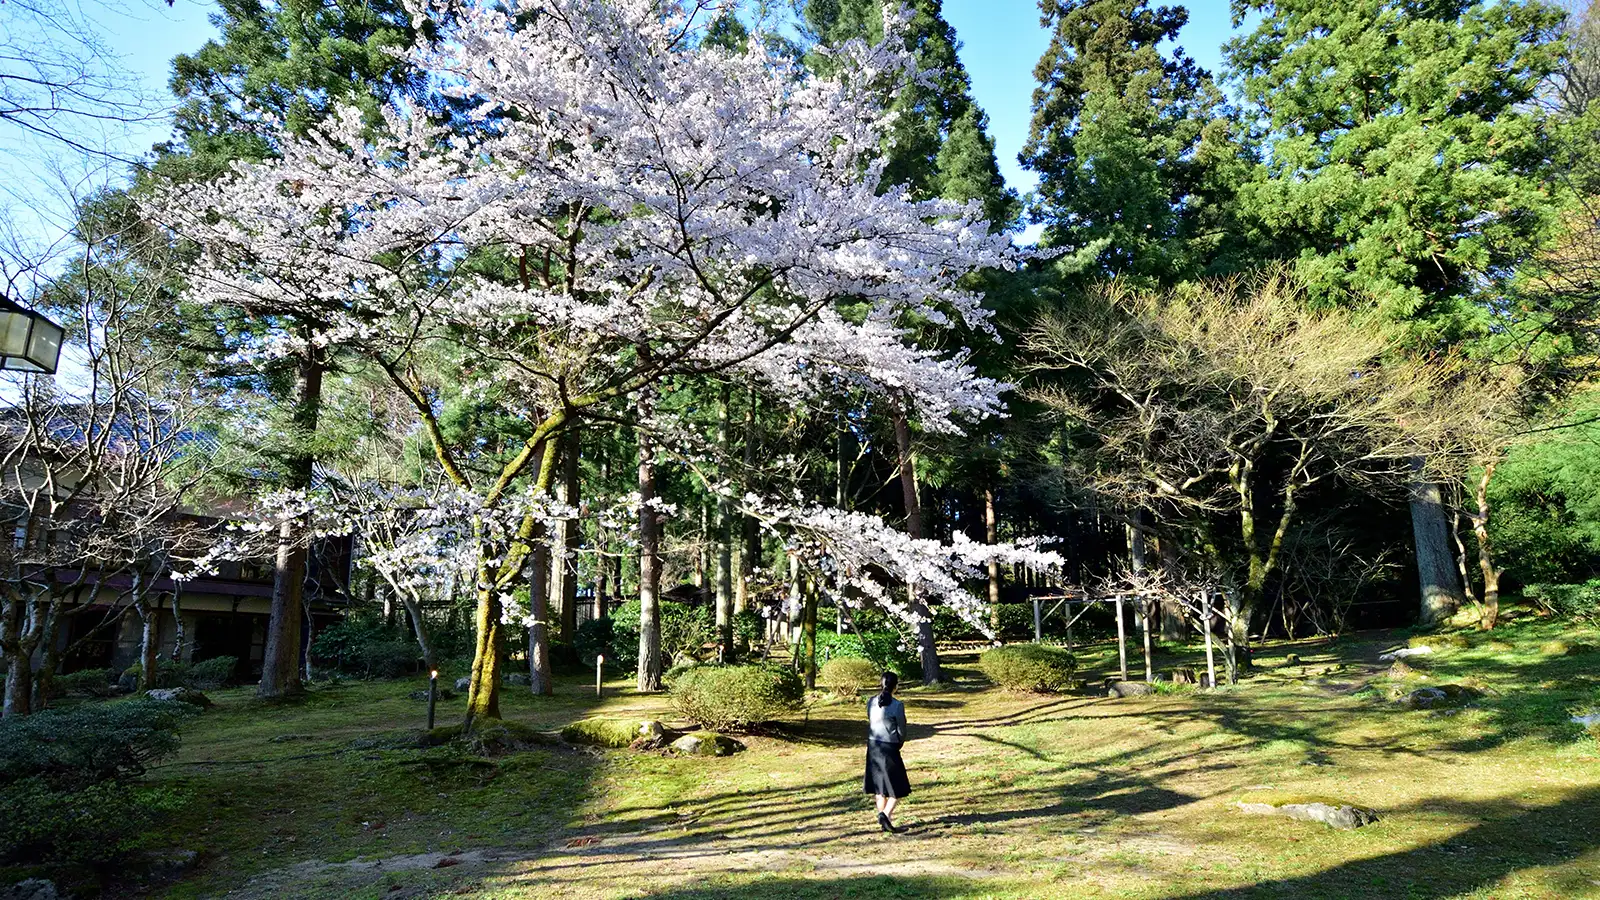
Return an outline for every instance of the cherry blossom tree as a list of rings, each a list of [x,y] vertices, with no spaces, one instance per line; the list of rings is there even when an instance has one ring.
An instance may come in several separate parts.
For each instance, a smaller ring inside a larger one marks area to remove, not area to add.
[[[1001,411],[1001,384],[979,377],[962,357],[921,349],[903,323],[988,330],[988,314],[963,277],[986,268],[1014,268],[1024,255],[985,223],[980,204],[913,199],[904,187],[881,184],[884,85],[920,76],[891,38],[877,47],[854,42],[834,53],[840,66],[827,78],[806,71],[755,36],[738,52],[700,43],[699,36],[724,4],[618,0],[554,0],[538,4],[440,3],[417,8],[435,39],[414,49],[413,58],[466,113],[466,124],[430,122],[420,106],[397,106],[376,138],[353,111],[303,138],[281,134],[282,158],[236,169],[217,183],[170,186],[150,207],[151,213],[200,248],[190,274],[192,298],[216,304],[273,304],[313,327],[264,339],[248,351],[268,355],[336,345],[371,359],[410,400],[443,474],[475,499],[470,528],[475,559],[477,637],[466,722],[497,717],[501,631],[509,623],[506,599],[522,578],[550,520],[528,499],[547,496],[556,474],[555,438],[589,419],[631,419],[637,399],[663,384],[737,375],[776,400],[825,397],[842,382],[908,403],[926,429],[959,430],[963,422]],[[514,448],[493,454],[480,442],[451,440],[438,414],[448,391],[493,393],[524,429]],[[898,577],[955,584],[977,549],[931,547],[895,534]],[[785,510],[782,517],[831,538],[834,559],[868,559],[892,532]],[[936,554],[949,576],[934,576]]]

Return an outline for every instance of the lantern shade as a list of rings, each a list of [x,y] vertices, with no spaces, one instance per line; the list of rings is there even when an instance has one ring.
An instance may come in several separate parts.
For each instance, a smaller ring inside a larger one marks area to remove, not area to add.
[[[57,370],[64,329],[43,315],[25,308],[11,301],[0,297],[0,369],[47,374],[54,374]]]

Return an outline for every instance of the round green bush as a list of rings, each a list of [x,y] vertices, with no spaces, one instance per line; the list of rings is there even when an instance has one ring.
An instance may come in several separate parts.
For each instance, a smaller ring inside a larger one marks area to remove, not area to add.
[[[683,715],[707,730],[740,732],[776,719],[798,708],[805,692],[801,677],[790,668],[772,665],[706,665],[687,669],[673,679],[669,686],[676,709]]]
[[[1059,692],[1070,688],[1075,667],[1074,656],[1059,648],[1036,644],[1017,644],[988,650],[980,658],[980,668],[993,683],[1007,690],[1042,693]]]
[[[883,670],[867,659],[840,657],[828,661],[821,667],[818,680],[821,685],[831,689],[840,696],[854,698],[865,692],[873,691],[878,685]]]

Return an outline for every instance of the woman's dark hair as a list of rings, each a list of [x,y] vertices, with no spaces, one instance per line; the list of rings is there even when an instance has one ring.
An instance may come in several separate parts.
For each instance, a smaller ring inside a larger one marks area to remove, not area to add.
[[[881,677],[881,688],[878,698],[878,706],[885,708],[891,703],[893,693],[897,686],[898,678],[893,672],[885,671]]]

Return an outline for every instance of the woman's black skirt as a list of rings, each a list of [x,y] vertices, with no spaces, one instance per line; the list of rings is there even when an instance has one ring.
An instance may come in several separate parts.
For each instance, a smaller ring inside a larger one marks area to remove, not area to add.
[[[901,744],[868,739],[864,787],[864,793],[897,798],[906,797],[911,793],[906,771],[901,755]]]

